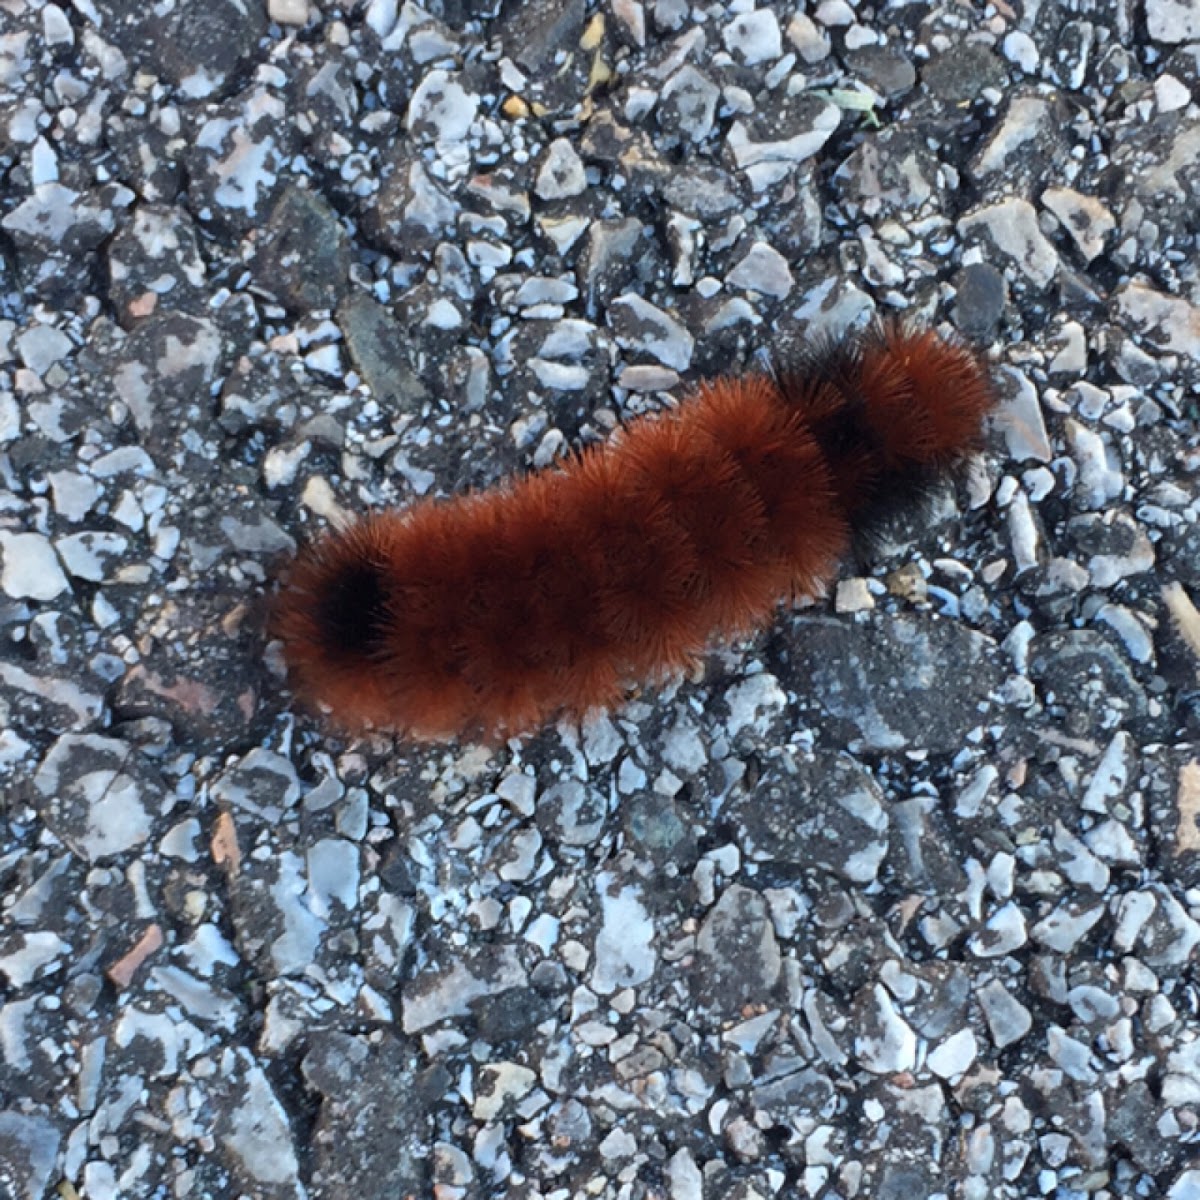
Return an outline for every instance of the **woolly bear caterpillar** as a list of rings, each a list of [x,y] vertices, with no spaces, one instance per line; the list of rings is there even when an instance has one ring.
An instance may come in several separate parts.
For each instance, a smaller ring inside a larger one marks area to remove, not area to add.
[[[713,638],[734,636],[766,624],[781,599],[828,584],[841,559],[980,448],[983,420],[996,401],[991,377],[973,349],[935,334],[890,324],[811,347],[789,369],[704,382],[672,412],[633,422],[602,447],[585,449],[561,465],[478,493],[367,515],[345,530],[326,534],[299,556],[282,588],[275,615],[293,685],[301,699],[324,703],[342,728],[379,727],[417,738],[511,735],[555,717],[615,705],[630,682],[660,679],[693,663]]]

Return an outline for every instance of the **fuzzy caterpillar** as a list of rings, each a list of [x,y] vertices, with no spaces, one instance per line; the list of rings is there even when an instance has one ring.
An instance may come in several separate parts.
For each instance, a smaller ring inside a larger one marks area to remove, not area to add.
[[[823,588],[848,553],[903,508],[919,503],[935,481],[958,468],[981,446],[983,420],[996,402],[993,382],[977,353],[959,342],[890,323],[813,347],[788,369],[705,382],[669,413],[634,421],[602,447],[585,449],[563,464],[477,493],[376,513],[319,539],[295,561],[276,603],[275,620],[295,692],[305,701],[323,703],[342,729],[382,728],[416,738],[512,735],[557,717],[615,705],[631,682],[658,680],[693,663],[715,637],[731,637],[766,624],[782,599]]]

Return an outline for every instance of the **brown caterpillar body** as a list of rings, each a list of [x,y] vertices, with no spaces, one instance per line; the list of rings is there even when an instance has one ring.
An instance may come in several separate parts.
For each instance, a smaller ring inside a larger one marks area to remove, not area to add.
[[[559,714],[577,714],[618,703],[630,682],[657,679],[692,664],[714,637],[735,635],[768,623],[781,599],[826,585],[849,550],[979,449],[983,419],[996,400],[990,377],[974,350],[931,333],[879,325],[864,333],[813,348],[792,369],[704,383],[674,411],[634,422],[603,447],[586,449],[562,465],[479,493],[366,516],[346,530],[327,534],[299,556],[282,590],[275,616],[295,690],[303,699],[324,703],[342,728],[379,727],[419,738],[504,735],[528,730]]]

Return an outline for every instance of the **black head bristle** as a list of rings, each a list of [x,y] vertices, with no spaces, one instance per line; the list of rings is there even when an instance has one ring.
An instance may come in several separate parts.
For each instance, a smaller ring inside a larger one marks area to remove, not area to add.
[[[381,568],[372,562],[356,562],[347,565],[329,582],[318,603],[318,622],[328,650],[333,655],[366,659],[372,657],[384,643],[389,622],[387,589]]]
[[[883,386],[902,389],[908,402],[897,406],[895,393],[880,395],[881,375],[863,375],[868,361],[893,355],[892,341],[903,338],[903,327],[876,323],[857,333],[816,339],[797,357],[774,368],[773,375],[783,402],[803,416],[806,430],[818,444],[849,525],[854,556],[860,564],[873,561],[890,536],[911,520],[926,515],[941,487],[965,468],[965,459],[942,453],[936,460],[924,453],[912,453],[923,441],[911,433],[938,430],[937,412],[929,412],[927,397],[912,394],[913,378],[905,363],[892,378],[882,377]],[[880,401],[888,401],[885,420],[880,418]],[[944,343],[938,343],[940,355],[948,354]],[[909,436],[896,439],[897,428]]]

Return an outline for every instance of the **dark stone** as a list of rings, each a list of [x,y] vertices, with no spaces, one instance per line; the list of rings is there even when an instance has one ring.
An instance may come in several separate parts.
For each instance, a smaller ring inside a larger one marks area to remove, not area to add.
[[[528,72],[549,75],[557,54],[576,50],[586,15],[586,0],[505,0],[500,20],[494,32],[504,46],[511,47],[516,62]]]
[[[916,70],[908,56],[895,45],[868,46],[846,53],[846,64],[851,71],[874,90],[889,99],[904,95],[915,86],[917,75]]]
[[[223,0],[200,4],[180,4],[161,9],[131,8],[121,0],[98,0],[97,7],[102,14],[105,37],[125,53],[139,68],[150,71],[176,87],[186,83],[191,97],[208,96],[228,86],[247,65],[267,27],[266,6]]]
[[[272,211],[257,257],[257,266],[283,306],[291,312],[305,314],[314,309],[333,309],[347,292],[350,257],[345,233],[333,209],[319,196],[309,190],[289,185],[281,194]]]
[[[336,1033],[326,1033],[315,1037],[301,1067],[307,1083],[323,1097],[312,1140],[314,1163],[311,1195],[321,1200],[352,1196],[398,1196],[429,1194],[429,1168],[424,1146],[428,1116],[418,1099],[415,1085],[417,1062],[412,1050],[396,1037],[386,1034],[378,1041]]]
[[[931,58],[921,70],[922,83],[945,102],[952,105],[975,100],[984,88],[1002,88],[1006,85],[1008,77],[1005,65],[991,49],[978,43],[960,43]]]
[[[811,709],[817,711],[822,734],[839,744],[857,737],[869,752],[924,748],[937,754],[959,752],[969,732],[986,721],[985,706],[1004,676],[996,645],[983,635],[956,624],[923,614],[880,618],[864,626],[825,618],[800,619],[781,633],[775,674]]]
[[[992,339],[1003,315],[1007,299],[1007,285],[1002,273],[990,264],[974,263],[966,265],[955,279],[956,293],[952,314],[954,322],[967,337],[980,342],[988,342]]]
[[[846,756],[821,751],[808,760],[787,755],[769,760],[754,785],[736,794],[727,807],[728,817],[738,826],[742,846],[749,858],[830,872],[853,884],[866,885],[874,880],[888,848],[888,817],[880,790],[869,774]]]
[[[1145,717],[1148,711],[1148,697],[1124,658],[1104,636],[1091,630],[1075,630],[1039,636],[1031,645],[1029,676],[1038,684],[1051,712],[1062,716],[1062,729],[1073,737],[1096,736],[1098,732],[1112,730]]]
[[[1175,1162],[1179,1143],[1158,1133],[1158,1126],[1162,1113],[1161,1102],[1154,1097],[1145,1082],[1138,1080],[1119,1090],[1106,1101],[1108,1109],[1107,1132],[1113,1142],[1123,1147],[1142,1170],[1156,1175]]]
[[[164,309],[140,322],[117,352],[117,361],[103,364],[116,396],[128,406],[145,449],[163,464],[182,465],[186,460],[201,468],[216,456],[216,442],[210,442],[211,456],[199,449],[204,437],[214,435],[214,414],[210,396],[213,383],[224,373],[230,348],[219,327],[210,319]]]
[[[691,865],[697,853],[696,839],[685,813],[674,801],[652,792],[645,792],[632,797],[621,806],[626,836],[632,844],[654,860],[676,862],[683,871]]]
[[[555,1006],[548,997],[531,987],[525,986],[510,989],[497,995],[480,997],[470,1005],[475,1017],[478,1036],[491,1045],[499,1045],[507,1042],[527,1040],[537,1025],[552,1015]]]
[[[170,637],[146,637],[140,661],[126,672],[119,684],[113,702],[115,713],[122,718],[158,717],[169,721],[179,740],[201,753],[242,742],[255,727],[266,682],[261,661],[262,632],[251,619],[230,621],[241,599],[210,591],[192,591],[172,598]],[[180,653],[185,644],[190,652]]]
[[[380,304],[364,293],[355,292],[338,307],[336,319],[345,337],[350,354],[381,408],[391,415],[414,411],[429,398],[427,390],[415,372],[404,348],[408,340],[403,329]]]
[[[206,268],[192,218],[183,208],[155,205],[139,205],[112,240],[107,250],[110,297],[123,328],[130,329],[164,311],[188,313],[202,320],[208,307]]]
[[[727,1015],[738,1014],[745,1004],[770,1004],[781,970],[780,952],[766,902],[758,892],[739,885],[727,887],[704,921],[697,937],[696,997],[698,1002],[713,1011]]]

